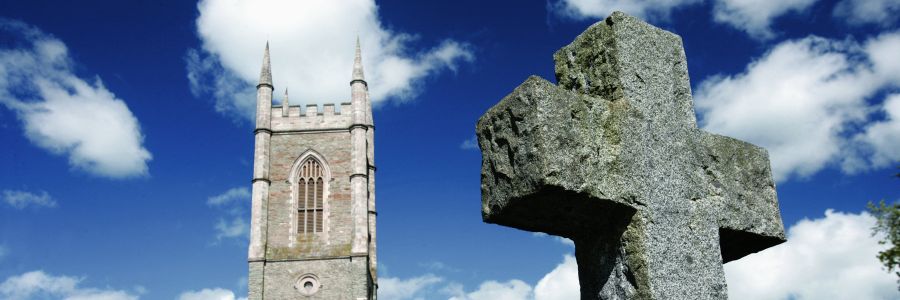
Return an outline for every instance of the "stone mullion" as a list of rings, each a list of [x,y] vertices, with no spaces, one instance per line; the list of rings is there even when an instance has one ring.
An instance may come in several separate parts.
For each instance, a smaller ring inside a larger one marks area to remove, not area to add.
[[[296,222],[297,226],[296,234],[300,233],[305,232],[305,226],[304,228],[305,220],[305,216],[303,216],[306,209],[306,198],[307,190],[306,181],[301,178],[298,184],[298,190],[297,199],[298,203],[297,216]]]
[[[324,216],[322,212],[323,210],[324,182],[321,176],[317,181],[317,195],[315,199],[314,209],[313,210],[317,221],[315,224],[314,232],[322,232],[324,227]]]

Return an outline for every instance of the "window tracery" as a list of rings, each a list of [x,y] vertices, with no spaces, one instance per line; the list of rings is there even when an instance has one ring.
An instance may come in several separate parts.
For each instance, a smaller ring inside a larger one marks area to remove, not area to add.
[[[297,189],[298,193],[297,202],[297,234],[304,234],[322,232],[324,228],[324,195],[325,173],[321,163],[312,156],[302,163],[297,178]]]

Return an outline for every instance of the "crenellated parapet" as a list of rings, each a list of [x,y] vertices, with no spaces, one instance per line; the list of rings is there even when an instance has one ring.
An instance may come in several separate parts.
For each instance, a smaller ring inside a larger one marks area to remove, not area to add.
[[[340,103],[340,109],[336,110],[336,104],[326,104],[322,105],[321,109],[316,105],[312,104],[303,106],[301,105],[292,105],[288,106],[286,115],[282,114],[284,107],[280,105],[271,107],[272,113],[271,128],[273,132],[288,131],[348,130],[352,124],[352,107],[351,103]]]

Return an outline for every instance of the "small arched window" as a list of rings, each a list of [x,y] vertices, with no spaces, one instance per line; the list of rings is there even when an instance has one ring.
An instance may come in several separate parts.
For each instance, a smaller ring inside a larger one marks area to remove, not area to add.
[[[297,183],[298,185],[298,206],[297,230],[298,234],[321,232],[323,231],[324,211],[324,171],[321,164],[315,158],[308,158],[302,165],[299,171]]]

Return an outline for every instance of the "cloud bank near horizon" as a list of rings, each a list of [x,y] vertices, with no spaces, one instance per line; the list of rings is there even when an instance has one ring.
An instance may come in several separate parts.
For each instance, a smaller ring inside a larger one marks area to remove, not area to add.
[[[884,270],[875,255],[887,246],[878,244],[882,236],[872,236],[871,231],[876,219],[865,212],[859,214],[838,212],[827,210],[822,218],[814,219],[802,219],[787,230],[788,242],[762,251],[724,265],[730,299],[847,299],[892,299],[900,297],[900,292],[896,289],[894,275]],[[435,274],[430,274],[404,279],[393,277],[381,278],[379,293],[387,298],[399,300],[447,298],[457,300],[507,299],[516,300],[553,300],[576,299],[580,297],[577,262],[572,254],[565,254],[562,261],[552,270],[543,276],[534,286],[517,279],[504,281],[486,280],[473,290],[467,290],[462,285]]]

